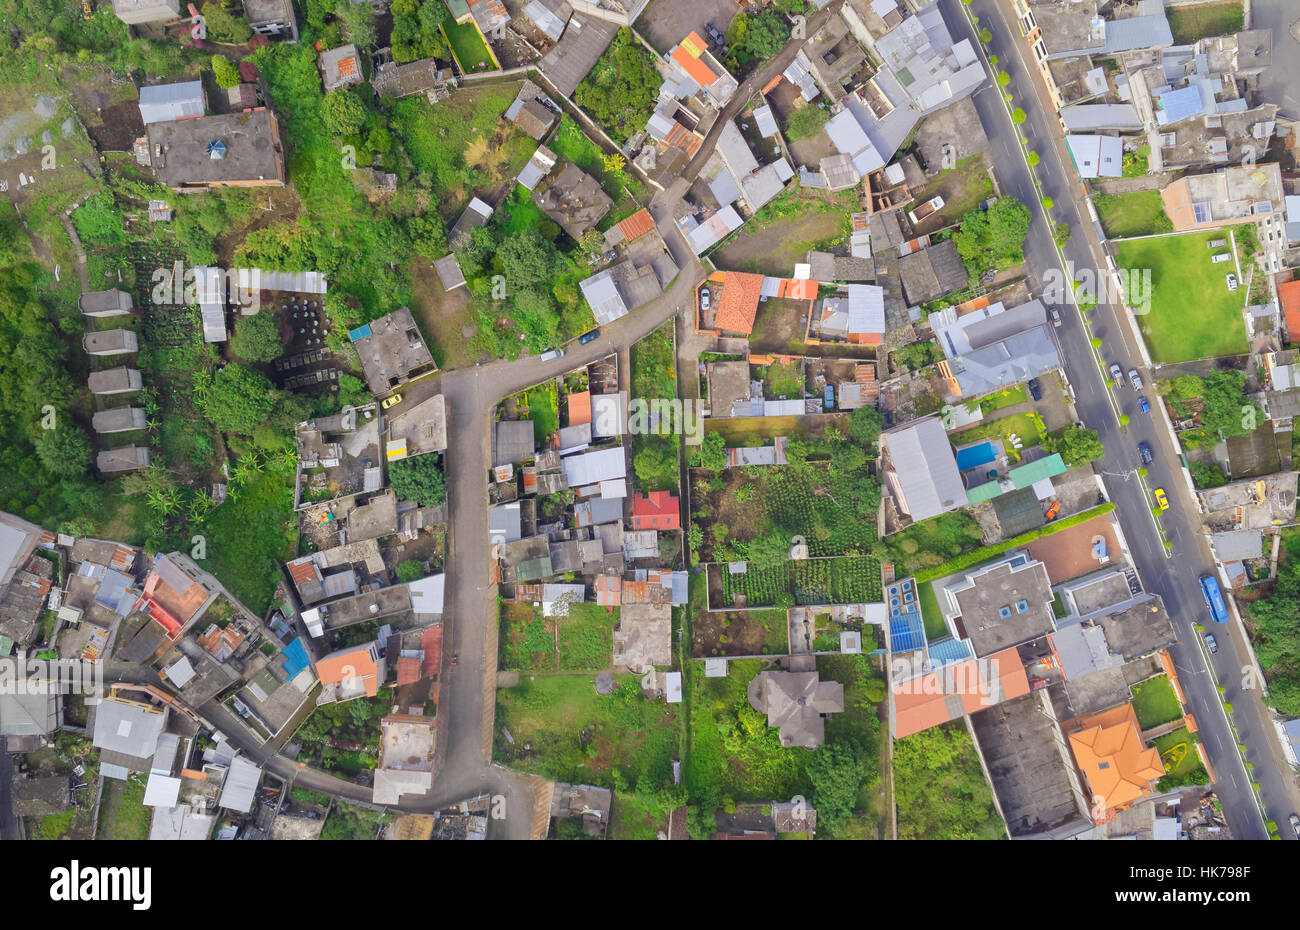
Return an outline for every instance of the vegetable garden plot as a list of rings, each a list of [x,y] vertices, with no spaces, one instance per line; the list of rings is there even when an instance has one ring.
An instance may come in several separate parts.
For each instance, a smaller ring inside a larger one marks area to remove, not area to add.
[[[717,572],[721,579],[721,603],[710,604],[716,610],[737,607],[755,608],[774,606],[782,595],[792,596],[795,605],[846,604],[880,602],[883,597],[879,561],[872,557],[810,559],[767,568],[749,567],[745,573],[732,574],[725,563],[709,567],[711,572]]]

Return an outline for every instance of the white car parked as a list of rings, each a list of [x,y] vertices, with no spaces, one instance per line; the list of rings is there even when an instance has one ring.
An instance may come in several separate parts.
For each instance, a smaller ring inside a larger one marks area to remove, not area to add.
[[[1234,291],[1238,288],[1238,282],[1236,276],[1230,273],[1226,275],[1227,290]]]

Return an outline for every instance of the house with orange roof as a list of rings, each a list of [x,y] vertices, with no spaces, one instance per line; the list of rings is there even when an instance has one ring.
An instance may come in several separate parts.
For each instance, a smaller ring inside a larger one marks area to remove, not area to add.
[[[385,681],[387,673],[385,658],[376,641],[337,651],[315,662],[316,673],[323,686],[321,694],[318,699],[319,704],[348,701],[360,697],[375,697],[381,684]]]
[[[1030,687],[1023,663],[1016,649],[1007,649],[981,659],[972,659],[943,665],[935,670],[892,682],[893,699],[890,710],[891,733],[896,738],[901,738],[1029,693]]]
[[[1117,811],[1126,809],[1152,793],[1152,783],[1166,774],[1158,751],[1143,744],[1135,710],[1130,702],[1096,714],[1086,715],[1062,725],[1069,733],[1069,742],[1077,766],[1092,793],[1094,801],[1094,821],[1102,824],[1113,818]]]
[[[725,333],[734,333],[748,336],[752,332],[764,281],[764,275],[744,272],[725,271],[714,319],[715,329]]]
[[[639,495],[634,498],[633,507],[632,524],[633,530],[680,530],[679,498],[666,491],[654,491],[644,496]]]
[[[669,51],[667,58],[668,80],[666,84],[678,99],[691,95],[717,108],[724,107],[738,89],[738,83],[708,51],[707,43],[693,30],[676,46]]]
[[[1300,343],[1300,280],[1289,280],[1278,284],[1277,289],[1279,300],[1285,320],[1288,344],[1295,344]]]
[[[583,391],[566,394],[568,409],[568,420],[567,425],[571,427],[592,423],[592,408],[590,391]]]
[[[192,573],[198,573],[198,567],[177,552],[159,556],[144,584],[143,595],[135,607],[150,616],[167,630],[170,638],[174,639],[189,622],[196,617],[210,596],[208,589],[198,582]]]

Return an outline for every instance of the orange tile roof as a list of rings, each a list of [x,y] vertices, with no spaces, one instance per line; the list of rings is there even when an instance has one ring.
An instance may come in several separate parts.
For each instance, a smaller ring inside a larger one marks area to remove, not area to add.
[[[442,653],[443,627],[440,625],[427,627],[423,632],[421,645],[424,654],[422,672],[423,676],[427,677],[439,673]]]
[[[718,78],[705,63],[698,58],[691,55],[682,44],[673,49],[671,56],[690,77],[703,87],[709,86],[716,82]]]
[[[357,60],[352,57],[339,59],[337,66],[338,73],[340,78],[354,76],[357,72]]]
[[[629,242],[651,231],[655,228],[653,219],[647,209],[643,208],[632,215],[616,224]]]
[[[754,322],[758,307],[764,276],[760,274],[730,271],[725,276],[715,316],[715,327],[720,330],[748,335],[752,332]]]
[[[946,722],[964,714],[972,714],[995,704],[1027,694],[1030,689],[1023,665],[1015,649],[1009,649],[980,660],[969,660],[953,664],[915,678],[893,683],[895,738],[901,738]],[[992,671],[994,678],[986,676],[987,671]]]
[[[666,491],[654,491],[643,497],[639,496],[634,497],[632,524],[634,530],[675,530],[680,528],[679,498]]]
[[[316,673],[323,684],[338,684],[347,679],[360,678],[364,685],[367,696],[374,697],[378,692],[378,663],[371,653],[371,644],[337,652],[316,662]]]
[[[591,396],[589,391],[567,394],[568,406],[568,426],[588,424],[592,422]]]
[[[1286,326],[1290,344],[1300,343],[1300,280],[1293,280],[1279,284],[1277,288],[1280,302],[1285,316]]]
[[[1122,809],[1151,793],[1151,783],[1165,774],[1158,751],[1143,744],[1135,711],[1131,703],[1074,720],[1076,727],[1069,735],[1070,744],[1077,764],[1094,796],[1102,801],[1107,811]]]
[[[315,580],[321,580],[321,575],[314,561],[308,556],[288,563],[288,567],[293,581],[298,585]]]
[[[792,299],[803,299],[812,300],[816,298],[818,290],[818,283],[809,279],[786,279],[783,283],[783,292],[780,296]]]
[[[402,686],[412,684],[420,680],[421,676],[421,659],[414,656],[403,656],[398,658],[397,669],[397,686]]]
[[[695,31],[692,31],[683,39],[681,44],[690,55],[697,58],[701,56],[703,52],[707,47],[705,40]]]

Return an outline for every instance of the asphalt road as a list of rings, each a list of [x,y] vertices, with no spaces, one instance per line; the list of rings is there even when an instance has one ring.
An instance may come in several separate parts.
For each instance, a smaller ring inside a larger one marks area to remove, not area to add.
[[[1273,42],[1269,68],[1260,76],[1258,89],[1264,101],[1278,104],[1280,115],[1291,119],[1300,118],[1300,43],[1290,31],[1292,26],[1300,21],[1300,9],[1294,0],[1251,0],[1251,29],[1271,29]]]
[[[1216,689],[1220,683],[1226,688],[1223,699],[1234,704],[1236,722],[1270,819],[1283,823],[1297,806],[1294,779],[1281,757],[1259,692],[1241,689],[1248,653],[1239,624],[1214,625],[1199,595],[1197,577],[1204,572],[1218,573],[1200,528],[1199,510],[1183,474],[1172,438],[1154,409],[1150,417],[1138,412],[1136,394],[1128,385],[1117,391],[1121,409],[1132,418],[1127,431],[1121,430],[1079,314],[1071,304],[1058,304],[1064,324],[1056,329],[1080,419],[1098,432],[1107,452],[1098,464],[1145,587],[1163,597],[1179,639],[1170,651],[1216,775],[1216,785],[1230,829],[1237,838],[1266,839],[1266,832]],[[994,34],[990,48],[1011,75],[1015,102],[1028,116],[1022,127],[1032,149],[1041,155],[1037,174],[1054,205],[1054,219],[1068,222],[1072,235],[1062,251],[1076,269],[1106,269],[1099,233],[1082,203],[1084,190],[1074,173],[1056,118],[1008,3],[974,0],[969,9]],[[1046,270],[1061,267],[1047,220],[1039,206],[1030,172],[1019,151],[1015,131],[995,88],[979,91],[973,99],[990,139],[1002,192],[1033,206],[1034,215],[1024,252],[1039,293]],[[1105,363],[1117,362],[1124,371],[1139,369],[1151,394],[1152,373],[1144,367],[1132,330],[1116,305],[1103,300],[1091,317]],[[1172,505],[1161,520],[1174,547],[1169,559],[1154,527],[1142,481],[1138,476],[1137,443],[1147,441],[1156,455],[1147,477],[1153,487],[1164,487]],[[954,34],[977,41],[956,0],[941,0],[945,17]],[[1199,622],[1214,628],[1221,647],[1208,670],[1194,627]]]

